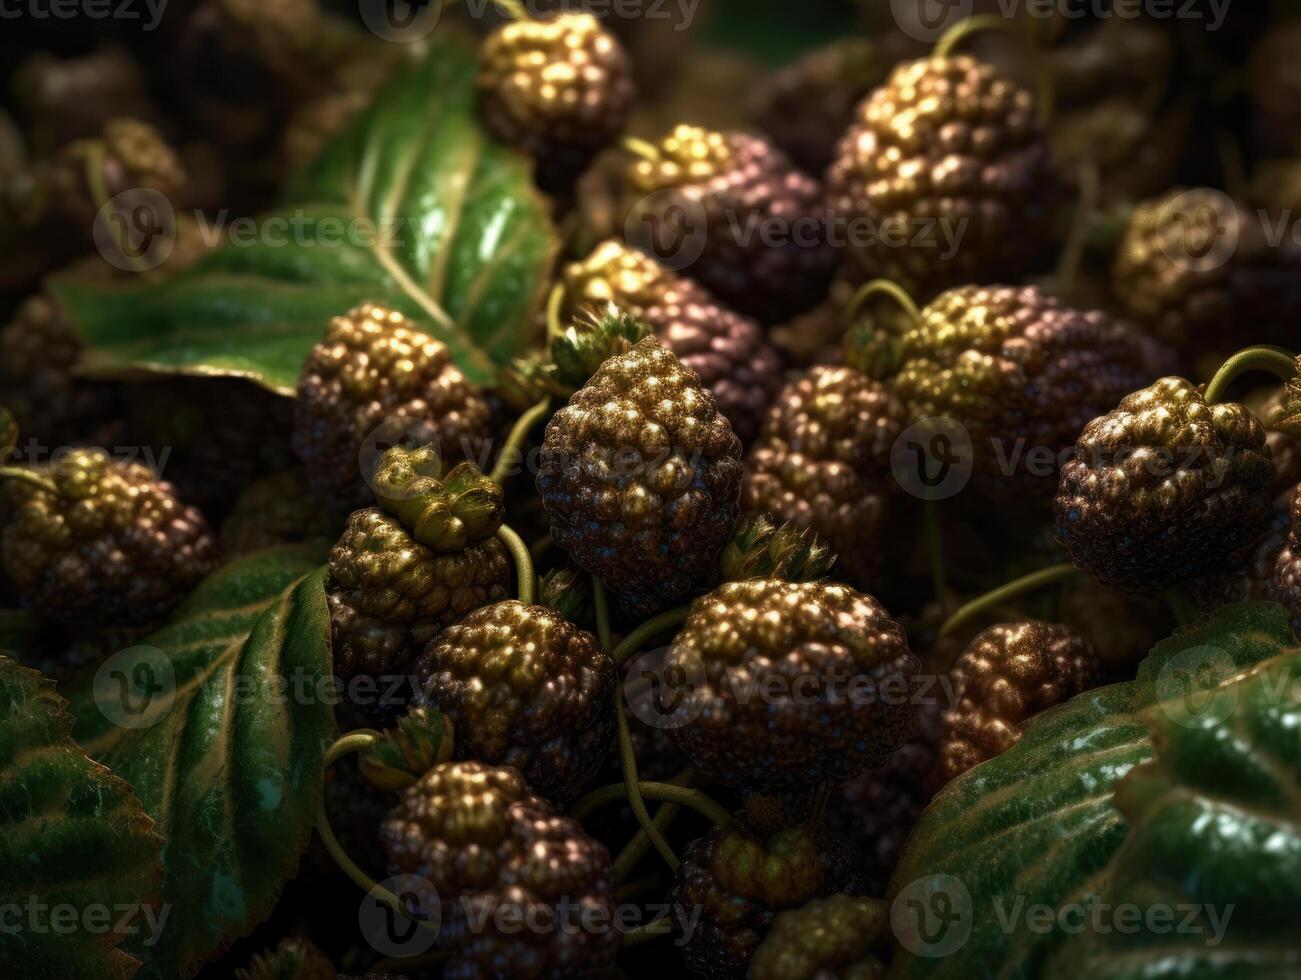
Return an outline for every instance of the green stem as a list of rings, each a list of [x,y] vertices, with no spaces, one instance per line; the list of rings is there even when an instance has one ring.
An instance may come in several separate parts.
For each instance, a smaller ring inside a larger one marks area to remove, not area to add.
[[[389,907],[437,934],[437,929],[422,920],[412,917],[399,897],[381,886],[355,863],[339,843],[331,827],[323,793],[317,812],[316,831],[324,846],[341,870],[363,890],[374,894]],[[381,736],[379,732],[367,729],[361,729],[343,735],[328,748],[325,754],[323,768],[327,768],[345,756],[371,748]]]
[[[602,581],[595,575],[591,575],[595,616],[599,644],[606,653],[611,653],[611,635],[610,630],[608,596]]]
[[[943,624],[938,635],[943,637],[951,634],[964,624],[984,612],[1036,589],[1065,579],[1077,573],[1076,567],[1069,562],[1049,567],[1010,582],[962,606]]]
[[[1039,116],[1041,124],[1046,124],[1051,117],[1054,97],[1051,69],[1046,59],[1030,37],[1020,31],[1006,18],[997,14],[987,14],[967,18],[951,27],[938,41],[933,51],[933,57],[940,58],[950,57],[958,44],[970,36],[983,31],[997,31],[1023,43],[1033,63],[1038,79]]]
[[[496,536],[506,547],[511,554],[515,565],[518,583],[518,597],[520,602],[527,605],[533,604],[536,592],[535,575],[531,556],[525,542],[507,525],[503,524],[497,531]]]
[[[942,608],[947,608],[948,594],[942,548],[942,537],[936,500],[930,499],[924,503],[924,528],[934,593]]]
[[[652,820],[641,793],[637,772],[637,763],[622,698],[616,696],[615,703],[620,761],[629,804],[638,822],[650,841],[672,870],[676,871],[680,863],[672,848]]]
[[[517,457],[522,458],[521,448],[530,430],[540,417],[545,416],[549,409],[551,402],[550,397],[544,397],[517,419],[506,441],[499,453],[493,469],[488,478],[500,486],[506,477],[512,473]]]
[[[689,607],[678,607],[659,614],[639,625],[631,632],[615,647],[612,658],[616,665],[621,665],[624,661],[637,652],[646,641],[652,637],[682,624],[688,617]]]
[[[1097,206],[1100,189],[1100,179],[1096,161],[1086,161],[1079,169],[1079,198],[1074,219],[1057,268],[1056,285],[1058,295],[1068,300],[1075,289],[1090,229],[1090,223]]]
[[[659,150],[654,144],[636,137],[625,135],[619,141],[619,145],[632,154],[653,163],[660,162],[661,154]]]
[[[0,480],[12,480],[26,484],[32,487],[59,497],[59,489],[53,482],[29,470],[17,467],[0,466]]]
[[[102,142],[95,141],[89,146],[86,158],[86,177],[97,212],[101,211],[108,203],[110,199],[104,177],[104,166],[108,151]],[[115,242],[123,258],[128,262],[133,272],[140,274],[149,272],[149,266],[142,256],[133,255],[126,237],[125,224],[121,222],[111,221],[114,232]]]
[[[1257,346],[1242,350],[1230,357],[1220,368],[1206,387],[1205,401],[1209,406],[1220,402],[1230,386],[1237,378],[1250,371],[1257,370],[1273,373],[1285,381],[1290,381],[1296,376],[1298,369],[1296,358],[1282,348],[1266,346]]]
[[[672,925],[667,913],[646,924],[624,931],[621,938],[621,946],[626,947],[637,945],[672,934]]]
[[[845,320],[847,326],[852,326],[855,318],[867,299],[876,294],[884,294],[893,298],[909,317],[911,323],[916,324],[920,319],[920,311],[916,303],[905,289],[893,280],[877,279],[868,282],[857,290],[846,307]]]
[[[563,333],[563,324],[561,320],[561,311],[566,292],[563,283],[556,282],[549,293],[546,309],[547,325],[547,336],[548,342]]]
[[[718,826],[728,826],[734,821],[730,811],[700,791],[669,783],[649,781],[644,781],[637,784],[642,798],[656,801],[677,803],[702,815]],[[592,791],[580,800],[572,809],[570,815],[581,822],[602,806],[627,799],[626,784],[617,783],[607,785]]]
[[[612,878],[617,883],[624,880],[647,852],[651,842],[645,831],[639,828],[633,836],[620,852],[613,865]],[[662,834],[666,833],[681,809],[681,805],[676,803],[662,803],[654,816],[653,823]],[[694,775],[694,771],[689,767],[670,780],[670,784],[688,787]]]

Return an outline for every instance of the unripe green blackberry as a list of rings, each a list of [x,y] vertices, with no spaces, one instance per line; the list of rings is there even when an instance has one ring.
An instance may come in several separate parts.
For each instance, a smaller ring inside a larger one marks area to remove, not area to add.
[[[749,513],[768,513],[797,527],[810,529],[836,547],[842,569],[856,585],[870,586],[880,576],[881,534],[890,506],[892,447],[906,425],[905,407],[886,386],[844,367],[818,367],[781,391],[747,460],[742,503]]]
[[[331,615],[335,667],[342,675],[381,674],[403,669],[440,630],[482,606],[505,598],[512,584],[511,564],[505,546],[494,536],[503,519],[504,505],[501,488],[464,462],[442,475],[440,462],[432,447],[411,451],[396,446],[383,455],[375,479],[380,506],[354,512],[331,554],[326,589]]]
[[[332,321],[323,341],[314,346],[300,374],[295,409],[294,449],[307,468],[314,491],[342,511],[365,505],[370,497],[361,456],[367,442],[384,423],[427,428],[421,438],[435,443],[445,462],[479,458],[489,436],[490,410],[482,395],[455,366],[445,345],[420,331],[400,313],[375,304],[365,304]]]
[[[938,776],[944,784],[978,764],[1004,752],[1019,740],[1023,723],[1036,714],[1087,690],[1096,674],[1096,655],[1088,641],[1065,626],[1034,621],[992,626],[980,633],[967,647],[950,672],[957,700],[945,713]]]
[[[121,625],[144,624],[159,620],[215,566],[216,546],[202,513],[178,500],[171,485],[160,480],[144,465],[111,459],[102,449],[77,449],[35,472],[58,490],[54,494],[17,479],[0,479],[0,513],[5,518],[0,540],[3,569],[26,605],[42,617],[68,624]]]
[[[718,132],[682,124],[656,145],[656,159],[637,158],[624,175],[629,227],[679,229],[682,214],[688,216],[681,247],[701,250],[685,271],[725,305],[769,324],[814,306],[825,294],[836,266],[836,253],[829,244],[821,191],[817,182],[795,169],[784,153],[763,139],[738,132]],[[692,259],[684,250],[675,260]]]
[[[1057,539],[1067,548],[1076,565],[1091,572],[1104,585],[1142,594],[1155,594],[1181,582],[1230,570],[1267,526],[1270,518],[1269,494],[1274,475],[1263,428],[1244,406],[1230,403],[1207,405],[1199,388],[1181,378],[1167,377],[1124,398],[1115,410],[1090,422],[1080,435],[1072,458],[1063,465],[1055,505]]]
[[[727,785],[765,793],[849,779],[864,769],[881,765],[892,751],[915,733],[917,723],[908,688],[918,667],[903,630],[875,599],[839,584],[755,579],[725,583],[695,602],[665,661],[665,670],[676,670],[691,682],[675,713],[674,740],[696,769]]]
[[[904,63],[858,107],[856,120],[842,140],[826,178],[830,206],[838,222],[864,224],[876,233],[847,249],[847,257],[861,279],[893,279],[913,296],[925,299],[953,286],[1021,277],[1044,254],[1057,192],[1049,150],[1036,114],[1036,99],[991,66],[960,55]],[[908,243],[899,248],[898,234]]]
[[[1027,484],[1054,487],[1057,461],[1087,424],[1147,381],[1144,350],[1137,329],[1100,311],[1077,312],[1037,287],[969,287],[947,291],[923,309],[918,321],[901,339],[901,367],[893,388],[914,421],[934,417],[955,419],[970,433],[976,469],[986,476],[1005,479],[1023,475]],[[1030,452],[1044,448],[1053,452],[1051,474],[1007,473],[1008,460],[1031,464]]]
[[[455,731],[455,757],[518,769],[538,795],[561,804],[572,802],[600,768],[612,742],[614,718],[615,667],[592,635],[572,625],[553,609],[506,600],[479,609],[438,635],[412,664],[416,700],[437,706],[451,720]]]
[[[633,615],[643,615],[693,592],[716,573],[718,556],[729,537],[739,511],[741,474],[740,443],[695,374],[649,336],[626,353],[609,359],[548,423],[537,482],[555,542],[581,567],[602,579]]]
[[[472,980],[593,980],[608,975],[619,947],[609,853],[604,846],[590,838],[576,821],[555,815],[546,803],[534,795],[516,771],[471,761],[438,765],[405,792],[380,831],[391,874],[415,875],[428,881],[441,912],[440,943],[451,952],[445,975]],[[518,921],[531,924],[527,932],[511,926]]]
[[[484,41],[480,51],[478,81],[481,111],[488,129],[500,140],[528,151],[538,159],[543,186],[570,186],[595,154],[621,134],[635,96],[631,62],[621,44],[588,13],[574,13],[543,20],[522,19],[503,25]]]
[[[824,899],[813,899],[798,909],[788,910],[777,915],[768,933],[754,954],[748,975],[753,980],[882,980],[890,959],[892,940],[889,905],[878,899],[837,894]]]

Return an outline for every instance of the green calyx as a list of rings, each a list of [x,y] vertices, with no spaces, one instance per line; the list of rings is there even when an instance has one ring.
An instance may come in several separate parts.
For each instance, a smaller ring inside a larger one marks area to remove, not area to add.
[[[401,791],[412,785],[434,766],[450,760],[453,748],[453,729],[451,721],[436,709],[426,706],[411,707],[394,727],[388,729],[359,757],[359,769],[364,778],[377,789],[384,791]]]
[[[602,313],[585,314],[551,340],[543,373],[548,390],[561,397],[566,397],[585,385],[605,361],[628,351],[640,340],[653,333],[649,325],[609,304]]]
[[[504,494],[500,487],[468,462],[462,462],[443,474],[441,459],[433,446],[425,446],[414,450],[395,445],[382,456],[374,478],[376,497],[381,508],[398,519],[417,541],[436,552],[450,553],[463,550],[468,545],[492,536],[501,525],[505,514]]]
[[[798,528],[788,523],[779,525],[767,515],[744,517],[723,551],[721,558],[722,575],[726,581],[736,581],[761,578],[773,578],[793,582],[814,581],[828,576],[837,559],[835,552],[824,544],[812,530]]]

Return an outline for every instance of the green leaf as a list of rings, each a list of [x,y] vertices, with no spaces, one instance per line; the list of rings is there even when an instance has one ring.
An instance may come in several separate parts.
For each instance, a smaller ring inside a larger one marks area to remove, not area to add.
[[[132,949],[145,963],[141,976],[167,978],[189,975],[269,914],[285,881],[293,875],[309,840],[322,786],[324,753],[333,735],[333,711],[323,682],[330,674],[329,619],[323,589],[323,547],[303,545],[264,550],[233,563],[206,579],[162,628],[139,644],[114,656],[72,694],[76,736],[87,752],[130,781],[166,840],[163,899],[172,908],[160,942],[151,949]]]
[[[89,759],[71,738],[73,718],[49,679],[0,655],[0,893],[5,904],[0,939],[0,959],[6,976],[33,978],[96,977],[129,979],[139,967],[139,961],[119,947],[132,934],[153,935],[162,883],[162,841],[128,783]]]
[[[1140,713],[1161,701],[1171,711],[1185,695],[1195,707],[1203,692],[1288,648],[1291,638],[1286,611],[1273,603],[1245,603],[1226,607],[1196,628],[1181,631],[1154,647],[1134,681],[1093,690],[1031,720],[1017,745],[951,782],[928,808],[914,832],[891,882],[895,931],[901,943],[891,977],[962,978],[977,976],[1038,977],[1053,946],[1066,936],[1061,930],[1042,930],[1026,918],[1031,909],[1055,910],[1065,901],[1090,894],[1124,839],[1127,825],[1111,799],[1118,780],[1152,757],[1152,742]]]
[[[85,372],[119,377],[143,372],[245,376],[283,394],[291,394],[311,346],[322,338],[330,319],[365,301],[385,302],[416,320],[423,329],[448,344],[462,370],[484,385],[535,337],[536,315],[557,245],[546,203],[533,187],[530,162],[520,153],[492,142],[475,117],[475,48],[467,39],[442,31],[421,62],[395,74],[368,109],[292,184],[283,205],[257,223],[275,236],[240,234],[194,267],[158,286],[127,288],[67,280],[55,284],[55,293],[71,312],[86,340]]]
[[[1297,910],[1301,905],[1301,651],[1294,650],[1258,666],[1217,690],[1214,700],[1195,716],[1159,708],[1143,713],[1158,752],[1155,759],[1131,771],[1116,788],[1115,803],[1130,825],[1128,836],[1110,864],[1096,904],[1106,911],[1099,924],[1073,939],[1054,958],[1049,974],[1063,979],[1081,976],[1119,980],[1177,976],[1186,980],[1219,980],[1230,977],[1293,976],[1301,974],[1301,936],[1297,930]],[[1142,925],[1136,929],[1128,921],[1138,915]]]

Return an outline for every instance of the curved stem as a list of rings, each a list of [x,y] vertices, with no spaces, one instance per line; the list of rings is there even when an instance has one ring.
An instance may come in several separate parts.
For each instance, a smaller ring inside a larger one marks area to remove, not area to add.
[[[906,290],[896,282],[886,279],[875,279],[865,284],[856,291],[846,308],[845,319],[847,325],[852,325],[855,317],[867,299],[876,294],[884,294],[892,297],[905,312],[914,325],[920,320],[920,312],[916,303]]]
[[[516,463],[516,457],[522,458],[521,448],[530,430],[540,417],[545,416],[551,405],[550,397],[544,397],[517,419],[499,453],[489,478],[500,486],[508,475],[512,475],[512,470]]]
[[[557,282],[553,286],[548,296],[546,308],[547,338],[548,342],[561,334],[564,328],[561,319],[561,311],[566,293],[564,283]]]
[[[595,575],[591,576],[593,593],[594,613],[596,622],[598,639],[600,646],[607,654],[611,653],[611,637],[609,619],[608,595],[602,581]]]
[[[1033,590],[1065,579],[1077,573],[1078,569],[1072,563],[1062,563],[1019,578],[985,594],[959,608],[944,624],[939,631],[939,637],[947,636],[964,624],[984,612]]]
[[[529,19],[529,15],[523,5],[517,0],[494,0],[495,4],[510,17],[514,20],[521,21]]]
[[[1223,364],[1206,387],[1205,400],[1208,405],[1214,405],[1222,399],[1233,381],[1249,371],[1258,370],[1271,372],[1286,382],[1292,380],[1298,373],[1297,359],[1281,348],[1266,346],[1257,346],[1242,350],[1232,356]]]
[[[1086,161],[1079,169],[1079,199],[1073,222],[1057,268],[1056,284],[1058,295],[1068,300],[1074,290],[1088,237],[1091,219],[1096,209],[1100,190],[1100,180],[1097,164],[1093,161]]]
[[[616,696],[615,703],[619,753],[628,802],[638,822],[650,841],[672,870],[676,871],[680,863],[675,853],[651,818],[640,791],[635,755],[622,698]]]
[[[951,27],[937,42],[932,57],[943,58],[951,56],[957,45],[970,36],[983,31],[996,31],[1007,35],[1023,43],[1033,61],[1038,80],[1039,121],[1044,124],[1051,118],[1053,98],[1053,87],[1050,66],[1031,38],[1016,29],[1008,19],[998,14],[987,14],[967,18]]]
[[[682,624],[688,616],[689,607],[677,607],[655,616],[639,625],[616,646],[611,656],[616,665],[620,665],[631,656],[635,654],[648,639]]]
[[[645,831],[639,828],[618,855],[613,864],[612,877],[616,883],[624,880],[645,855],[651,842]],[[680,803],[661,803],[652,821],[661,834],[665,834],[682,808]],[[670,780],[670,784],[688,787],[694,775],[694,771],[689,767]]]
[[[639,782],[638,787],[643,798],[655,801],[677,803],[702,815],[718,826],[729,826],[734,819],[730,811],[700,791],[669,783],[649,781]],[[626,798],[626,784],[617,783],[607,785],[592,791],[580,800],[571,810],[570,815],[581,822],[597,809]]]
[[[525,542],[507,525],[503,524],[497,531],[496,536],[506,547],[511,554],[515,565],[518,583],[518,598],[520,602],[529,605],[533,604],[536,595],[535,574],[531,556]]]
[[[621,938],[621,946],[626,947],[638,945],[659,938],[670,935],[673,931],[669,913],[665,913],[650,922],[623,932]]]
[[[104,177],[104,166],[107,155],[106,147],[99,141],[93,141],[88,148],[86,158],[86,177],[97,213],[109,203],[110,197]],[[142,274],[149,271],[149,267],[142,255],[133,254],[126,237],[125,222],[109,221],[113,228],[115,241],[120,253],[135,273]]]
[[[437,929],[420,919],[412,917],[399,897],[381,886],[355,863],[338,842],[329,821],[323,793],[317,811],[316,827],[317,833],[327,851],[345,874],[366,892],[375,894],[378,898],[395,911],[437,934]],[[345,756],[371,748],[380,737],[380,733],[365,728],[342,735],[325,752],[323,767],[326,768]]]
[[[619,141],[620,146],[634,155],[653,163],[659,162],[661,158],[660,151],[654,144],[636,137],[625,135]]]
[[[0,470],[0,480],[12,480],[24,483],[32,487],[59,497],[59,489],[53,482],[29,470],[18,467],[2,466]]]

